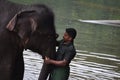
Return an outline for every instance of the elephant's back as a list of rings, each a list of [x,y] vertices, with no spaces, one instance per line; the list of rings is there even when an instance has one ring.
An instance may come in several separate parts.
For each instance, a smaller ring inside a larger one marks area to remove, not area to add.
[[[18,4],[8,1],[4,0],[6,1],[1,0],[0,3],[0,28],[5,28],[5,27],[15,14],[21,10],[24,6],[25,5],[19,4]]]

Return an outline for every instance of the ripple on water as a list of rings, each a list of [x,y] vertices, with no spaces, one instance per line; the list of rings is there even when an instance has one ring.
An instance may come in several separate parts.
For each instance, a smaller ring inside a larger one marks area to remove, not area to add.
[[[113,55],[109,55],[100,53],[89,52],[87,51],[77,50],[77,54],[74,60],[73,59],[70,65],[71,69],[69,80],[120,80],[120,71],[115,71],[118,70],[119,70],[119,66],[118,66],[120,59],[116,57],[118,56]],[[24,52],[24,57],[25,65],[25,69],[24,80],[37,80],[42,66],[43,61],[40,55],[29,50],[25,51]],[[104,63],[104,64],[100,62],[99,61],[99,60],[103,60],[105,62],[111,61],[113,63],[115,64]]]

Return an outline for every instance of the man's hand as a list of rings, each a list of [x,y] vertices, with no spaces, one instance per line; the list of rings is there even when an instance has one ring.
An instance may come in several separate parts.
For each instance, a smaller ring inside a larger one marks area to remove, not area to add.
[[[52,60],[50,58],[45,56],[44,62],[47,64],[50,64],[50,60]]]
[[[65,59],[60,61],[55,60],[51,59],[50,58],[45,56],[45,58],[44,62],[47,64],[52,64],[58,66],[66,66],[68,63]]]

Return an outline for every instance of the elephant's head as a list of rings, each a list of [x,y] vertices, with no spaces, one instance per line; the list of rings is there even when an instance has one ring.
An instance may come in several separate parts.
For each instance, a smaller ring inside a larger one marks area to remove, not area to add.
[[[55,35],[56,31],[55,33],[54,19],[54,15],[52,11],[48,8],[45,6],[39,6],[39,8],[38,9],[26,10],[18,12],[10,21],[7,26],[7,29],[12,32],[16,33],[20,38],[23,44],[23,45],[26,49],[30,49],[30,50],[40,53],[44,58],[44,55],[51,57],[52,57],[55,52]]]

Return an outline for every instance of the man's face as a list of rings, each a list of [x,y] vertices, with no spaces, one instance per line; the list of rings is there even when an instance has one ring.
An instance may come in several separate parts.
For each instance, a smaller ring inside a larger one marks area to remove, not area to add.
[[[73,40],[72,39],[66,31],[63,36],[63,38],[65,42],[69,41]]]

